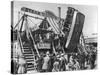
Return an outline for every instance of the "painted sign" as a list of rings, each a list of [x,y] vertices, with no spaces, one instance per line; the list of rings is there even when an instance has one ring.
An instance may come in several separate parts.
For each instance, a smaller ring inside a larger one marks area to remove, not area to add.
[[[38,50],[39,49],[50,49],[50,43],[37,43]]]
[[[22,6],[21,11],[27,12],[38,15],[43,16],[45,17],[46,15],[46,13],[37,11],[29,8],[23,7]]]

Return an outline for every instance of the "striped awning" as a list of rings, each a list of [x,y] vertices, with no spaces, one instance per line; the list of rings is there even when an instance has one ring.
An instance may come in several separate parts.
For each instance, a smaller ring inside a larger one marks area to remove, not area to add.
[[[48,17],[47,16],[47,21],[48,21],[51,27],[55,33],[55,34],[59,34],[60,33],[59,26],[56,21],[55,19]]]

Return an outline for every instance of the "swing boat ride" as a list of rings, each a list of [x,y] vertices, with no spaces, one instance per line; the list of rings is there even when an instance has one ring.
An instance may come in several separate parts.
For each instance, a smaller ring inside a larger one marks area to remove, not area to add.
[[[21,16],[17,23],[14,27],[12,26],[11,30],[12,32],[13,42],[17,40],[17,43],[18,41],[22,53],[26,61],[28,66],[27,67],[27,71],[33,70],[35,69],[33,64],[36,59],[36,57],[40,57],[41,52],[44,52],[49,51],[52,55],[52,53],[56,54],[59,51],[61,51],[66,54],[68,53],[72,53],[83,52],[86,54],[87,54],[87,51],[83,34],[82,30],[84,25],[85,15],[80,12],[77,10],[71,7],[68,7],[68,9],[67,14],[65,19],[61,18],[61,9],[62,8],[58,7],[59,11],[59,17],[55,16],[52,12],[47,10],[44,12],[42,12],[28,8],[24,7],[22,7],[20,11]],[[33,18],[37,20],[41,20],[41,23],[38,24],[40,25],[34,24],[34,22],[29,18]],[[29,27],[29,22],[33,23],[34,27]],[[34,16],[30,15],[31,14],[34,14],[38,16]],[[39,16],[41,17],[36,17]],[[29,14],[27,13],[31,13]],[[24,27],[24,31],[23,29]]]

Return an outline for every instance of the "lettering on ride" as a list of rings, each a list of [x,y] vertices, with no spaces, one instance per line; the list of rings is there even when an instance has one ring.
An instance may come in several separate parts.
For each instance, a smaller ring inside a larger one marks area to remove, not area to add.
[[[50,44],[48,43],[38,43],[37,46],[39,49],[50,49]]]
[[[44,16],[45,18],[46,14],[47,13],[37,11],[35,10],[29,9],[31,8],[22,7],[21,10],[22,11],[31,13],[36,14],[42,16]]]

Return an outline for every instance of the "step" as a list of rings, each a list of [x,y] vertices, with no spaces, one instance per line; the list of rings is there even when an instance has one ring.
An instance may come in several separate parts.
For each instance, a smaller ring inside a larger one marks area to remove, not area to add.
[[[31,48],[23,48],[21,49],[27,50],[31,50]]]
[[[24,55],[28,56],[27,55],[33,56],[35,54],[31,53],[25,53]]]
[[[26,59],[26,62],[34,62],[34,59]]]
[[[23,45],[23,47],[32,47],[29,45]]]
[[[27,54],[29,53],[23,55],[26,57],[29,56],[35,56],[32,54]]]
[[[32,52],[32,50],[24,50],[24,52]]]
[[[23,51],[28,53],[29,52],[33,52],[30,50],[25,50]]]
[[[33,51],[30,49],[22,49],[25,51]]]
[[[33,56],[29,56],[31,57],[25,57],[26,61],[28,59],[33,59]]]
[[[23,47],[30,48],[30,46],[24,46],[23,44]]]
[[[34,68],[34,65],[27,65],[27,68]]]
[[[30,45],[27,41],[27,44],[26,42],[22,45]]]
[[[31,68],[27,68],[27,71],[30,71],[35,70],[33,67]]]
[[[22,49],[27,51],[32,49],[27,48],[24,48]]]
[[[24,55],[29,54],[34,54],[31,52],[23,52],[23,54],[26,54]]]
[[[27,63],[27,65],[33,65],[33,63]]]
[[[27,64],[32,63],[34,63],[34,61],[26,61]]]

